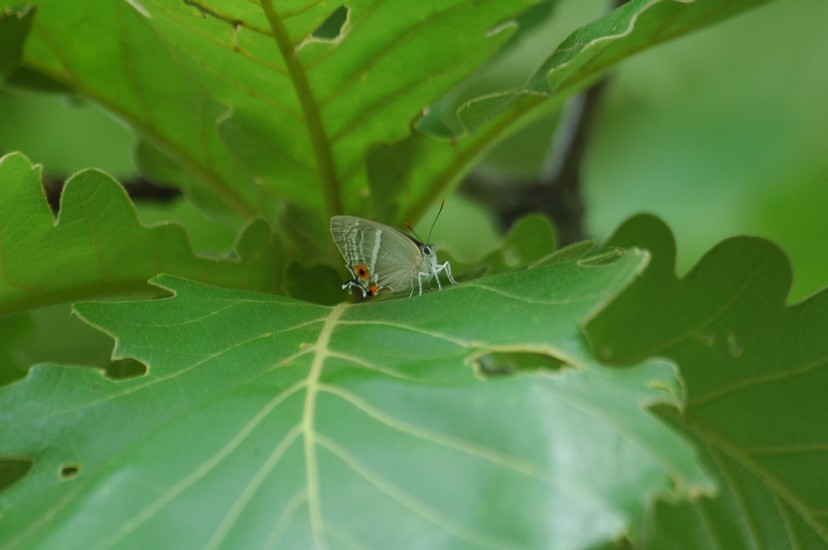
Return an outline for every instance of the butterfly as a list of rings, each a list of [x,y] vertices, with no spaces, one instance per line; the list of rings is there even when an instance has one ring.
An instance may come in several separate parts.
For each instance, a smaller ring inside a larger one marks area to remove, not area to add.
[[[434,245],[421,242],[419,239],[391,226],[353,216],[338,215],[331,218],[330,228],[333,239],[343,257],[353,278],[342,285],[343,289],[360,291],[364,300],[383,292],[398,293],[409,291],[409,296],[413,295],[415,288],[422,294],[424,283],[437,279],[438,288],[442,289],[439,274],[444,272],[451,284],[457,284],[452,275],[449,262],[439,263]]]

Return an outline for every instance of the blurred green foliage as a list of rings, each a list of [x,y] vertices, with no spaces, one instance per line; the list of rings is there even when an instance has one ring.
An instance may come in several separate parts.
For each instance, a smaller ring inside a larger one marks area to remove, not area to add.
[[[828,20],[828,4],[801,0],[783,0],[751,12],[724,25],[700,31],[624,62],[616,71],[588,153],[585,175],[589,231],[598,239],[606,238],[626,217],[639,212],[652,212],[665,219],[677,235],[679,271],[686,271],[711,246],[725,237],[740,234],[761,236],[778,243],[789,254],[795,270],[791,300],[799,300],[824,286],[828,265],[828,224],[823,220],[828,197],[828,111],[823,104],[828,82],[828,50],[822,46],[821,22]],[[0,151],[21,150],[44,167],[46,177],[63,178],[82,168],[98,167],[123,180],[138,175],[132,160],[133,139],[126,127],[94,106],[77,99],[58,95],[0,92]],[[543,44],[559,42],[568,30],[593,18],[605,3],[600,0],[568,0],[538,22],[477,77],[476,92],[505,82],[515,85],[542,61]],[[493,150],[478,169],[497,175],[531,177],[540,169],[552,138],[555,120],[545,119],[534,124]],[[453,197],[435,234],[460,254],[471,258],[488,250],[494,237],[494,227],[479,208]],[[172,207],[146,207],[148,221],[161,220]],[[230,230],[217,228],[225,245],[232,241]]]
[[[0,119],[0,154],[21,150],[32,160],[44,166],[44,174],[47,178],[65,179],[78,170],[93,167],[106,171],[121,181],[128,180],[136,176],[137,171],[131,155],[134,141],[131,131],[102,110],[78,98],[46,93],[0,91],[0,111],[3,115]]]
[[[588,229],[595,238],[606,239],[623,220],[638,212],[655,213],[670,224],[678,240],[678,268],[683,273],[717,242],[729,236],[744,234],[765,237],[777,243],[790,255],[794,268],[794,284],[790,300],[797,301],[825,286],[828,269],[828,225],[824,213],[828,200],[828,109],[823,105],[828,84],[828,49],[824,47],[823,26],[828,17],[828,4],[803,0],[777,1],[716,27],[697,32],[627,60],[614,72],[586,160],[584,188],[587,202]],[[541,122],[530,127],[493,151],[480,169],[509,177],[533,177],[540,168],[552,136],[551,124]],[[597,8],[598,3],[566,2],[559,13],[577,17]],[[537,61],[526,56],[528,65]]]
[[[622,65],[611,87],[587,166],[589,226],[598,238],[605,238],[633,212],[648,211],[663,217],[677,235],[680,271],[687,271],[703,253],[725,237],[742,234],[765,237],[779,244],[789,254],[795,271],[791,300],[798,300],[825,286],[828,269],[828,225],[824,212],[828,199],[828,111],[825,107],[825,92],[828,88],[828,49],[824,47],[823,26],[828,17],[828,4],[797,0],[784,0],[756,10],[721,26],[705,30],[643,54]]]

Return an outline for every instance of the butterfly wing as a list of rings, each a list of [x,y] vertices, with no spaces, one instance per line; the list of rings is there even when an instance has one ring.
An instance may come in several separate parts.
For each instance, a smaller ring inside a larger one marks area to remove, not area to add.
[[[380,247],[379,255],[376,265],[375,272],[379,288],[388,288],[393,292],[409,292],[417,283],[417,275],[421,269],[424,259],[418,242],[401,231],[390,227],[390,232],[383,234],[382,238],[386,240],[384,245]]]
[[[352,216],[333,216],[331,220],[331,234],[349,269],[356,278],[361,281],[367,280],[375,284],[380,290],[387,289],[393,292],[409,291],[423,262],[423,256],[418,242],[401,231],[386,225]]]

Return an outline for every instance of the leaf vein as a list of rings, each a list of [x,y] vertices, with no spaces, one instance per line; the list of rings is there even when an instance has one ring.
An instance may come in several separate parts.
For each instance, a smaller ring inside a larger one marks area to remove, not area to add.
[[[422,334],[453,343],[464,348],[469,347],[470,343],[466,341],[440,333],[398,323],[394,323],[387,321],[341,321],[340,324],[345,325],[369,326],[373,325],[400,329],[419,334]]]
[[[417,381],[417,379],[403,374],[397,371],[377,365],[360,357],[341,352],[330,351],[329,357],[341,359],[358,365],[368,370],[374,371],[391,377],[409,381]]]
[[[59,410],[40,418],[45,419],[72,413],[85,408],[90,408],[102,403],[116,400],[155,385],[180,376],[197,368],[232,349],[237,349],[266,337],[270,335],[257,335],[256,337],[240,342],[233,346],[219,350],[190,365],[184,367],[165,376],[145,376],[146,381],[136,383],[119,392],[112,393],[97,400],[86,402],[75,407]],[[292,361],[296,358],[308,353],[311,350],[300,350],[277,363],[273,368],[277,368]]]
[[[780,380],[791,379],[822,367],[828,365],[828,359],[821,359],[812,363],[793,369],[778,372],[765,375],[742,379],[732,384],[721,387],[699,395],[687,401],[688,406],[694,406],[714,400],[739,390],[758,385],[776,382]]]
[[[711,456],[716,463],[722,475],[728,483],[735,500],[742,512],[735,521],[745,528],[745,537],[752,543],[747,546],[754,548],[759,548],[757,532],[756,521],[748,505],[748,501],[736,480],[735,476],[730,469],[720,457],[716,456],[716,453],[711,453]]]
[[[374,472],[336,442],[324,436],[319,436],[317,441],[320,446],[327,449],[359,475],[379,490],[433,524],[462,540],[471,543],[493,548],[517,548],[521,547],[516,542],[493,537],[482,536],[477,529],[462,524],[452,519],[444,512],[438,510]]]
[[[284,536],[288,529],[292,520],[301,506],[307,502],[308,495],[305,488],[295,494],[288,502],[276,522],[263,548],[278,548],[281,540]]]
[[[143,509],[128,521],[124,522],[118,530],[98,543],[96,547],[100,548],[111,547],[115,545],[126,536],[150,519],[167,505],[189,488],[204,477],[220,464],[238,448],[241,444],[264,420],[272,411],[289,397],[306,386],[305,381],[300,381],[275,397],[269,402],[221,448],[208,459],[202,463],[180,481],[171,486]],[[277,451],[286,447],[298,434],[300,430],[290,430],[276,447]]]
[[[350,403],[370,417],[390,427],[413,437],[444,446],[487,461],[527,476],[555,484],[560,484],[560,480],[548,476],[540,466],[512,455],[468,441],[459,439],[446,434],[437,432],[409,423],[380,410],[354,394],[341,388],[320,383],[320,390],[339,397]]]
[[[828,544],[828,537],[813,512],[808,509],[807,504],[803,502],[788,490],[786,486],[777,480],[758,463],[750,459],[747,454],[699,422],[688,420],[685,425],[691,431],[701,440],[705,442],[713,449],[719,450],[723,454],[728,456],[752,474],[760,483],[764,485],[771,494],[776,494],[794,510],[804,522],[808,525]]]
[[[267,477],[278,464],[288,449],[301,433],[301,425],[297,423],[280,441],[255,473],[238,497],[233,503],[222,521],[218,526],[213,536],[206,547],[210,549],[219,547],[225,539],[252,498],[262,485]],[[304,381],[293,386],[297,389],[305,386]],[[296,390],[290,388],[283,393],[293,394]],[[272,404],[270,403],[264,408],[272,410]],[[297,495],[304,495],[304,490]]]

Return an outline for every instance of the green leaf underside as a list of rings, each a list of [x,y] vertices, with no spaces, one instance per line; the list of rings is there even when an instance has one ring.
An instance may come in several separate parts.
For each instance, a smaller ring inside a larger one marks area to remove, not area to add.
[[[251,224],[240,237],[237,247],[241,260],[223,260],[197,257],[193,252],[184,229],[175,223],[148,228],[139,223],[133,205],[120,185],[104,173],[92,170],[82,171],[69,179],[62,195],[59,216],[56,222],[45,199],[40,180],[40,170],[19,154],[11,154],[0,159],[0,315],[49,304],[112,294],[158,292],[145,282],[162,272],[191,277],[223,286],[264,289],[275,288],[279,281],[278,255],[267,225],[260,221]]]
[[[411,122],[427,104],[439,97],[495,52],[510,34],[506,26],[502,32],[490,32],[527,8],[534,0],[505,3],[458,0],[427,5],[399,0],[380,2],[360,0],[345,2],[349,17],[336,40],[318,40],[312,34],[340,5],[321,2],[289,1],[250,3],[191,0],[184,2],[168,0],[117,2],[95,0],[81,4],[46,0],[38,4],[37,30],[26,45],[25,64],[67,84],[123,117],[179,163],[201,178],[199,182],[244,217],[257,214],[262,206],[281,198],[330,214],[357,210],[365,184],[364,156],[373,143],[397,141],[409,135]],[[240,177],[239,160],[256,178]],[[97,43],[94,53],[87,45]]]
[[[828,544],[828,420],[825,398],[828,366],[828,292],[822,292],[795,306],[784,306],[791,281],[790,265],[782,252],[769,242],[751,238],[733,238],[715,247],[680,281],[674,274],[675,245],[669,230],[657,219],[643,215],[626,223],[610,241],[619,246],[643,246],[653,253],[653,262],[642,279],[587,325],[587,334],[607,359],[633,363],[646,356],[662,355],[678,362],[685,383],[687,402],[683,416],[666,409],[663,414],[693,437],[704,450],[704,462],[718,477],[719,497],[676,506],[659,504],[649,525],[648,540],[660,547],[688,547],[733,546],[736,540],[754,547],[821,547]]]
[[[174,293],[172,298],[137,303],[81,304],[76,309],[85,319],[116,337],[116,356],[137,358],[150,367],[146,376],[115,383],[88,369],[37,366],[26,379],[0,393],[0,455],[34,460],[32,472],[0,496],[4,524],[17,526],[11,544],[48,546],[72,540],[79,548],[169,544],[172,539],[191,547],[446,547],[568,547],[593,545],[627,533],[653,495],[685,496],[711,487],[695,463],[692,449],[644,409],[657,403],[677,405],[680,391],[671,365],[656,359],[622,371],[596,365],[579,333],[578,324],[630,282],[647,258],[633,249],[610,264],[580,266],[576,258],[482,279],[419,297],[326,308],[275,296],[220,289],[165,276],[156,282]],[[475,376],[469,364],[483,353],[521,351],[559,357],[575,368],[483,380]],[[80,473],[62,482],[57,475],[68,464]]]

